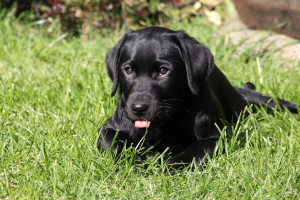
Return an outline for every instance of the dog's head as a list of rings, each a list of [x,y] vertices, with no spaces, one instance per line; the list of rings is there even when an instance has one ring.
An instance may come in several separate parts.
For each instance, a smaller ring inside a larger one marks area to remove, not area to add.
[[[192,95],[198,95],[201,86],[208,76],[213,67],[213,57],[210,51],[206,46],[202,45],[182,31],[173,31],[165,28],[157,27],[151,27],[139,30],[127,32],[119,42],[108,53],[106,57],[106,67],[109,75],[113,82],[112,97],[116,92],[119,85],[120,87],[120,94],[122,98],[122,104],[125,108],[125,113],[130,120],[135,121],[136,128],[144,128],[149,126],[150,122],[160,123],[175,116],[182,108],[188,97]]]

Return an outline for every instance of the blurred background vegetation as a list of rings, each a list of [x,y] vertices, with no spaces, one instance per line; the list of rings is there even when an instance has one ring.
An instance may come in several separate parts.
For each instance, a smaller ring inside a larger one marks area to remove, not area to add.
[[[167,26],[175,20],[179,21],[186,20],[190,21],[193,17],[202,16],[206,18],[208,23],[212,23],[218,26],[222,23],[222,17],[226,17],[226,10],[231,2],[224,0],[122,0],[35,0],[1,0],[0,5],[1,13],[12,13],[17,17],[28,22],[34,22],[47,28],[49,32],[59,29],[60,31],[70,33],[69,35],[88,37],[90,32],[97,29],[103,32],[109,29],[131,28],[136,29],[152,25],[158,25]]]

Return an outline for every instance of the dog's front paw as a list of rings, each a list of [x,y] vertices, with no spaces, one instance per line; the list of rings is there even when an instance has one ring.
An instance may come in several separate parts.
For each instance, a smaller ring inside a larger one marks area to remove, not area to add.
[[[168,169],[181,169],[187,166],[188,162],[185,162],[185,158],[181,155],[177,155],[177,156],[172,157],[167,161],[166,165]]]
[[[136,163],[138,165],[142,165],[143,164],[143,160],[141,156],[142,155],[136,154],[135,164]]]

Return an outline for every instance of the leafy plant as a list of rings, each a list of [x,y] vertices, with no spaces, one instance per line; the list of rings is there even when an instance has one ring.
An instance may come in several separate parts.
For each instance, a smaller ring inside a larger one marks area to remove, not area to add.
[[[91,31],[95,29],[120,28],[118,27],[134,28],[138,28],[151,25],[169,25],[173,18],[181,20],[188,19],[197,15],[208,16],[209,19],[217,15],[218,25],[220,24],[220,15],[213,13],[216,5],[224,0],[169,0],[165,1],[153,0],[92,0],[50,0],[44,1],[40,0],[28,1],[12,1],[4,0],[0,5],[0,7],[5,8],[16,7],[16,14],[19,15],[27,11],[33,12],[36,20],[48,27],[52,25],[56,26],[58,24],[61,31],[66,31],[70,32],[74,35],[86,35]],[[216,24],[213,20],[212,22]]]

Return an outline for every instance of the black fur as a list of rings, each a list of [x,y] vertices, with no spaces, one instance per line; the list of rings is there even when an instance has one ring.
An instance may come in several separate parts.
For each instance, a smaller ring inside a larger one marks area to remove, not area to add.
[[[168,164],[181,163],[191,163],[194,159],[197,164],[207,155],[211,155],[219,138],[219,133],[214,123],[221,127],[226,123],[234,123],[238,116],[248,104],[262,105],[272,109],[275,105],[271,98],[255,91],[255,86],[251,83],[246,83],[243,89],[232,86],[221,71],[215,66],[212,54],[209,49],[182,31],[173,31],[165,28],[151,27],[136,31],[129,31],[108,53],[106,59],[107,71],[113,82],[112,97],[116,92],[119,85],[119,94],[117,108],[112,117],[105,123],[100,132],[98,143],[98,149],[109,149],[115,137],[113,148],[119,155],[125,144],[136,146],[145,134],[145,128],[136,128],[134,122],[141,119],[152,121],[143,144],[147,148],[155,144],[153,151],[162,152],[168,147],[171,154]],[[282,100],[277,100],[280,104],[287,107],[291,112],[298,113],[300,109],[295,104]],[[137,160],[141,160],[141,156],[137,155]]]

